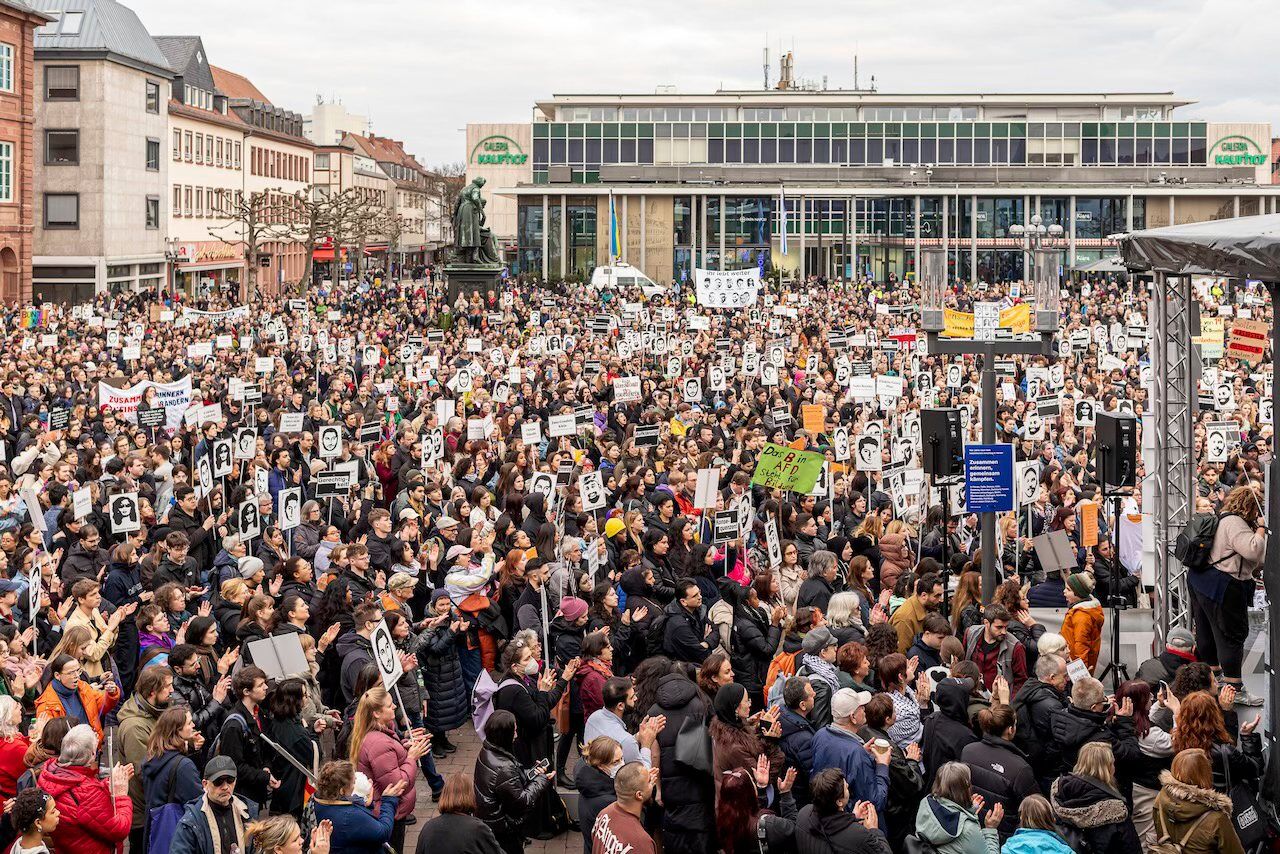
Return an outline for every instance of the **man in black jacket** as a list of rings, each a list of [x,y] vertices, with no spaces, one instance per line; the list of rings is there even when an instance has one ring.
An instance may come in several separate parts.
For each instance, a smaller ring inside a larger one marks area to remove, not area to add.
[[[189,555],[190,544],[187,535],[177,531],[172,531],[165,537],[166,554],[159,564],[153,579],[153,589],[157,589],[166,583],[175,583],[186,589],[200,586],[200,570],[195,559]]]
[[[95,526],[86,524],[81,527],[77,541],[72,544],[65,557],[60,570],[60,576],[64,584],[69,587],[82,578],[99,582],[108,561],[108,552],[101,547],[101,534]]]
[[[175,674],[173,683],[174,695],[187,705],[190,710],[195,728],[211,743],[219,730],[227,712],[227,701],[231,685],[230,677],[218,674],[220,678],[211,691],[203,679],[200,660],[195,646],[183,643],[174,647],[169,653],[169,663]]]
[[[1184,628],[1173,628],[1168,633],[1165,650],[1155,657],[1144,662],[1139,666],[1136,678],[1146,681],[1154,694],[1159,691],[1161,682],[1171,685],[1179,668],[1185,664],[1196,661],[1194,634]]]
[[[674,660],[701,664],[710,653],[710,635],[712,627],[707,620],[702,605],[701,590],[693,580],[686,578],[677,582],[676,587],[678,598],[667,606],[665,612],[667,618],[663,635],[663,651]]]
[[[812,744],[815,728],[808,718],[814,707],[815,693],[812,683],[804,677],[792,676],[785,681],[783,692],[783,706],[779,718],[782,734],[779,743],[790,766],[796,769],[796,778],[792,791],[798,807],[810,802],[809,783],[809,772],[812,767],[813,751]]]
[[[1144,756],[1136,738],[1133,722],[1133,702],[1128,697],[1116,708],[1108,698],[1101,682],[1091,676],[1073,682],[1070,702],[1065,709],[1052,714],[1051,725],[1053,736],[1060,750],[1064,769],[1074,767],[1080,748],[1085,744],[1093,742],[1105,742],[1111,745],[1116,761],[1116,768],[1123,774],[1127,763],[1142,761]],[[1121,776],[1122,790],[1127,789]]]
[[[217,520],[210,515],[204,513],[198,509],[199,502],[192,487],[182,486],[174,490],[175,505],[168,514],[167,523],[170,530],[185,533],[189,541],[189,554],[194,559],[199,572],[204,573],[212,567],[215,550],[216,538],[213,533]]]
[[[262,728],[259,705],[266,698],[267,682],[264,671],[255,666],[245,666],[234,678],[232,686],[239,701],[229,710],[217,739],[214,755],[227,756],[235,762],[237,771],[237,789],[246,797],[256,803],[263,803],[281,783],[270,773],[261,740]]]
[[[1055,714],[1064,710],[1066,705],[1065,691],[1068,681],[1066,662],[1059,655],[1045,654],[1037,660],[1034,678],[1027,680],[1014,698],[1013,704],[1018,720],[1014,743],[1026,753],[1038,780],[1045,791],[1062,770],[1060,752],[1053,736],[1052,719]]]

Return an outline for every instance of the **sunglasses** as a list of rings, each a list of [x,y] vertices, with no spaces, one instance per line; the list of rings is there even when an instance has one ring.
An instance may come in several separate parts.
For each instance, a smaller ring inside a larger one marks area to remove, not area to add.
[[[233,784],[236,782],[236,778],[229,776],[223,776],[211,781],[212,784],[216,786],[223,786]]]

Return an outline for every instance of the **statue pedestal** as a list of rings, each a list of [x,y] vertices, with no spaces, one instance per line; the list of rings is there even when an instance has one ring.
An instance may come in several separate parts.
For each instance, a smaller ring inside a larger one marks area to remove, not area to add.
[[[444,267],[448,302],[450,306],[455,304],[460,294],[468,296],[478,292],[484,298],[490,290],[498,294],[502,290],[500,281],[502,269],[501,265],[451,263]]]

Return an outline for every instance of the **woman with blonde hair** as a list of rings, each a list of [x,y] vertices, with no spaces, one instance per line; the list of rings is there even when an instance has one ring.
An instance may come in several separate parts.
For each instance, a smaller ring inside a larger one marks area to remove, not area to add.
[[[392,850],[403,851],[407,820],[416,807],[416,791],[415,782],[419,761],[430,749],[430,736],[415,734],[407,748],[396,734],[396,707],[391,694],[382,687],[375,687],[364,694],[359,701],[354,718],[349,748],[349,759],[352,765],[367,776],[373,784],[373,801],[379,800],[383,791],[401,781],[407,786],[397,805],[391,841]]]
[[[1050,804],[1042,795],[1034,794],[1023,799],[1018,809],[1018,820],[1019,828],[1010,836],[1001,849],[1001,854],[1072,854],[1073,850],[1057,832],[1055,820]]]
[[[309,843],[304,849],[301,829],[295,819],[288,815],[274,815],[267,819],[251,822],[246,829],[246,839],[257,854],[303,854],[304,850],[310,854],[329,854],[332,823],[327,820],[321,822],[313,829]]]
[[[584,854],[592,854],[592,830],[599,812],[615,801],[614,777],[623,764],[623,749],[616,740],[608,736],[598,736],[582,748],[584,761],[578,764],[575,780],[578,794],[578,820],[582,829]]]
[[[1212,765],[1206,752],[1198,747],[1181,750],[1174,758],[1170,770],[1160,773],[1161,790],[1156,796],[1153,814],[1156,839],[1179,846],[1184,854],[1211,854],[1216,851],[1225,854],[1243,854],[1243,847],[1233,824],[1234,807],[1231,798],[1214,790]]]
[[[1132,854],[1143,849],[1133,822],[1127,801],[1117,788],[1115,761],[1111,745],[1105,742],[1091,742],[1081,747],[1073,770],[1052,783],[1050,798],[1054,813],[1064,830],[1064,836],[1074,850],[1088,850],[1100,854]]]

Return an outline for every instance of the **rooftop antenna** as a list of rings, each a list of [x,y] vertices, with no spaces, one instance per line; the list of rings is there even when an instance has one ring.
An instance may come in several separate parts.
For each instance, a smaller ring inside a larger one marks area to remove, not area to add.
[[[859,65],[858,67],[859,60],[858,55],[855,50],[853,66],[854,78],[854,89],[859,90]]]
[[[822,90],[826,91],[828,88],[828,75],[824,74],[822,78]]]
[[[767,44],[767,34],[766,37],[766,44],[763,50],[763,88],[767,90],[769,87],[769,74],[770,70],[769,51]]]
[[[874,74],[872,74],[870,82],[870,89],[872,93],[876,92],[876,79]]]

